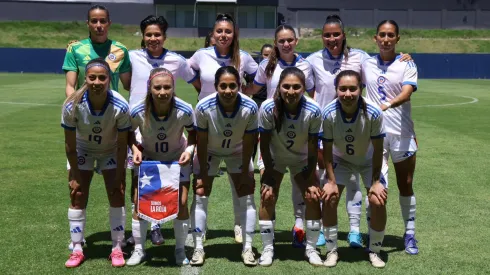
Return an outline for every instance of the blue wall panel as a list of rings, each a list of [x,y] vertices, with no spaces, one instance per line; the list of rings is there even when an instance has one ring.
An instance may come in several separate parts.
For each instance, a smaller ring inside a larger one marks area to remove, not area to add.
[[[419,78],[441,79],[446,78],[474,79],[482,78],[490,79],[490,54],[411,54],[417,65],[419,74]],[[32,49],[10,48],[0,48],[0,72],[19,72],[42,73],[64,73],[61,69],[65,53],[65,49]],[[187,58],[191,56],[193,52],[180,52]],[[308,53],[301,54],[306,57]]]

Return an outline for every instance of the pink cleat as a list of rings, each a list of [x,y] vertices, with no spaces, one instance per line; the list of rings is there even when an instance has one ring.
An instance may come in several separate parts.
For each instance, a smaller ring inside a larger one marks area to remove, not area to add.
[[[120,248],[117,248],[113,250],[109,257],[111,259],[113,268],[114,267],[121,267],[125,265],[124,254]]]
[[[65,265],[67,268],[71,268],[78,267],[84,260],[84,256],[82,251],[75,251],[71,253],[69,259],[66,261]]]

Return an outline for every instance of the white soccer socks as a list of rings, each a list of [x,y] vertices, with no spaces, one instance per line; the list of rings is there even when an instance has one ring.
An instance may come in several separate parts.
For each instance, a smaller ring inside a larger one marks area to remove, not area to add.
[[[83,240],[84,236],[84,231],[86,215],[85,209],[73,209],[69,208],[68,211],[68,217],[70,230],[71,240],[74,245],[73,251],[74,250],[82,251],[82,248],[81,244]]]
[[[270,220],[259,220],[259,227],[262,241],[263,247],[264,250],[269,249],[273,249],[274,231],[274,226],[272,221]]]
[[[416,206],[416,202],[415,195],[411,195],[413,196],[406,196],[408,197],[401,196],[399,197],[399,201],[401,209],[402,217],[404,221],[405,225],[405,234],[409,234],[414,235],[415,233],[415,226]]]
[[[134,239],[135,245],[135,250],[139,249],[144,250],[145,246],[146,239],[147,233],[148,222],[142,219],[138,220],[132,218],[132,234]]]
[[[110,207],[109,209],[109,213],[111,232],[111,236],[113,244],[113,249],[117,248],[121,249],[121,243],[124,239],[126,215],[125,208],[124,206],[122,207]]]
[[[371,228],[370,227],[369,234],[369,250],[378,254],[380,253],[384,237],[385,231],[376,231]]]
[[[304,223],[303,223],[305,212],[305,204],[303,198],[302,193],[293,177],[290,178],[291,181],[292,187],[292,199],[295,218],[295,226],[296,228],[304,230]]]
[[[362,203],[362,192],[359,190],[352,190],[351,191],[349,187],[346,187],[346,209],[348,214],[350,226],[350,231],[353,232],[360,232],[360,223]]]
[[[253,235],[255,230],[256,216],[256,209],[254,200],[254,196],[253,194],[247,195],[239,198],[240,206],[240,223],[242,228],[243,244],[243,251],[249,248],[252,248]]]
[[[195,205],[193,229],[193,234],[195,243],[194,245],[196,249],[203,249],[203,243],[202,238],[203,234],[206,229],[207,215],[208,209],[208,205],[209,197],[203,196],[195,195]]]
[[[306,250],[311,249],[316,249],[321,226],[320,225],[320,220],[306,220]]]
[[[326,243],[327,251],[337,250],[338,230],[338,225],[333,226],[329,227],[324,226],[324,234],[326,241]]]
[[[175,249],[184,249],[185,242],[187,235],[189,227],[189,219],[183,220],[175,219],[173,222],[174,232],[176,245],[175,243]]]

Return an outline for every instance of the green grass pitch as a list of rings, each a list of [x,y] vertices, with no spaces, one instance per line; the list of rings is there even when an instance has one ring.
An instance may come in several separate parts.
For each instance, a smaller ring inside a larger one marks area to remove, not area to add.
[[[210,201],[208,240],[205,244],[206,262],[202,268],[180,267],[174,266],[174,243],[172,225],[168,223],[164,225],[165,245],[156,248],[147,240],[148,261],[137,267],[112,268],[107,259],[111,248],[108,220],[108,204],[101,176],[94,176],[87,213],[86,238],[89,244],[85,249],[86,261],[78,269],[66,270],[64,264],[69,254],[67,247],[69,239],[67,208],[69,201],[65,167],[66,163],[60,117],[61,105],[64,99],[64,76],[48,74],[0,74],[0,251],[0,274],[61,274],[66,273],[105,274],[322,274],[334,272],[338,274],[367,274],[372,272],[387,274],[482,274],[488,272],[488,230],[490,223],[488,203],[490,196],[488,151],[490,153],[490,105],[489,80],[420,80],[419,89],[412,97],[414,118],[419,148],[414,188],[417,196],[417,235],[420,251],[419,256],[409,256],[403,252],[403,223],[401,219],[394,173],[390,174],[388,217],[384,247],[388,260],[386,269],[374,271],[363,251],[348,248],[345,240],[348,229],[344,199],[339,205],[339,245],[340,261],[335,269],[313,268],[303,258],[303,250],[292,248],[290,243],[293,220],[289,177],[285,177],[277,209],[276,259],[271,268],[248,268],[243,266],[240,256],[241,246],[233,243],[233,218],[230,188],[225,175],[216,179]],[[177,95],[195,105],[196,94],[192,87],[179,81]],[[256,234],[254,241],[257,258],[261,249],[260,235]],[[126,236],[130,235],[130,216],[128,212]],[[364,212],[360,229],[366,233]],[[256,191],[256,205],[260,203]],[[326,248],[321,248],[323,256]]]

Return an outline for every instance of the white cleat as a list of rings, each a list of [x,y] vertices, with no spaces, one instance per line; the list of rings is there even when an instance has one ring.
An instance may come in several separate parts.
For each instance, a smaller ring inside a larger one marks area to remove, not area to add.
[[[266,248],[262,253],[261,257],[259,259],[258,264],[261,266],[267,267],[272,265],[274,254],[274,249],[272,248]]]
[[[235,225],[234,228],[235,242],[241,244],[243,241],[242,234],[242,230],[240,225]]]
[[[180,266],[189,265],[190,263],[190,262],[187,258],[185,253],[185,249],[176,249],[175,251],[175,255],[176,265]]]
[[[335,267],[337,264],[339,258],[338,253],[336,249],[333,250],[327,253],[326,258],[325,262],[324,260],[324,265],[327,267]]]
[[[305,256],[310,264],[314,266],[323,266],[323,261],[321,260],[319,252],[315,249],[309,249],[305,250]]]
[[[205,257],[205,253],[203,249],[198,249],[196,248],[193,253],[190,263],[191,266],[200,266],[204,264]]]
[[[126,265],[129,266],[135,266],[141,264],[143,261],[145,257],[145,252],[141,249],[135,249],[132,253],[131,257],[126,261]]]
[[[378,268],[384,268],[386,264],[385,263],[380,257],[379,254],[371,251],[369,253],[369,259],[373,267]]]
[[[247,266],[255,266],[257,265],[257,261],[255,258],[255,257],[254,253],[253,253],[251,248],[247,248],[244,252],[243,250],[241,257],[242,255],[243,263]]]

